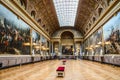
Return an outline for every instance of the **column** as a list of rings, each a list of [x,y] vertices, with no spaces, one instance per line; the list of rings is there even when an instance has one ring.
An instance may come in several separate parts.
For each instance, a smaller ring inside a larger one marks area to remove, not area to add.
[[[51,42],[49,40],[49,54],[51,54]]]
[[[62,54],[62,50],[61,41],[59,41],[59,52],[61,56]]]
[[[32,28],[30,28],[30,53],[32,56]]]
[[[76,51],[76,42],[74,40],[74,47],[73,45],[74,49],[74,54]]]
[[[53,41],[52,43],[52,55],[53,53]]]
[[[41,56],[41,52],[42,44],[42,35],[40,35],[40,54]]]

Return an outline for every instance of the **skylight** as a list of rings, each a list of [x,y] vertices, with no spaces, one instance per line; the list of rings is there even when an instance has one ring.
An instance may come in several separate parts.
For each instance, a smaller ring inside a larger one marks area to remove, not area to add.
[[[77,9],[79,0],[53,0],[56,11],[60,26],[62,27],[63,26],[74,26],[76,14],[77,13]]]

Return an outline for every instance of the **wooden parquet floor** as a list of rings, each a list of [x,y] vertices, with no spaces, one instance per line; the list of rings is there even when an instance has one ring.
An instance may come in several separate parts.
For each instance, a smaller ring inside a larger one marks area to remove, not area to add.
[[[113,66],[111,65],[103,64],[96,62],[89,61],[83,60],[67,60],[65,67],[66,67],[65,72],[65,76],[63,77],[57,77],[57,75],[56,71],[57,67],[62,65],[62,60],[49,60],[47,61],[46,61],[30,64],[19,66],[9,68],[0,70],[0,80],[120,80],[120,67]]]

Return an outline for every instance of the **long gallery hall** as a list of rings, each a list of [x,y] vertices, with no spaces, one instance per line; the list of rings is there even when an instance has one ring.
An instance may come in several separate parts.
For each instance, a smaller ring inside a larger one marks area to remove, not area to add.
[[[120,0],[0,0],[0,80],[120,80]]]

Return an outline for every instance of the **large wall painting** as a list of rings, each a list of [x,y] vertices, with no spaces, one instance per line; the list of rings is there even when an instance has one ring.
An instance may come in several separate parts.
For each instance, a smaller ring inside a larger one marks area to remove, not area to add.
[[[43,35],[41,41],[42,42],[42,46],[47,47],[47,40]]]
[[[32,52],[33,56],[35,54],[40,54],[40,50],[41,48],[40,43],[41,45],[40,36],[37,32],[33,30],[32,33],[32,39],[33,47],[32,45],[33,49],[32,47]]]
[[[88,38],[84,43],[84,47],[85,49],[83,55],[88,55]]]
[[[102,47],[101,42],[102,44],[102,29],[100,29],[94,33],[86,40],[84,44],[86,49],[85,48],[86,55],[100,55],[103,50]]]
[[[47,48],[47,39],[43,36],[41,36],[41,46],[42,52],[41,50],[41,55],[48,55]]]
[[[0,52],[1,54],[5,53],[3,54],[7,53],[8,55],[8,53],[13,54],[30,54],[30,49],[29,47],[25,47],[23,44],[23,43],[28,42],[30,42],[30,28],[25,22],[21,20],[14,14],[6,8],[4,6],[0,5]]]
[[[93,39],[93,35],[89,37],[88,40],[88,55],[92,55],[93,51],[93,44],[94,46]]]
[[[93,47],[94,51],[94,55],[99,55],[103,54],[102,50],[103,52],[102,43],[102,29],[99,29],[98,31],[93,34],[93,38],[91,39],[93,39],[94,49]]]
[[[80,48],[80,56],[83,56],[84,54],[84,47],[83,43],[81,43]]]
[[[114,16],[103,26],[104,40],[105,45],[104,50],[105,50],[105,54],[120,54],[120,12],[119,12]]]

